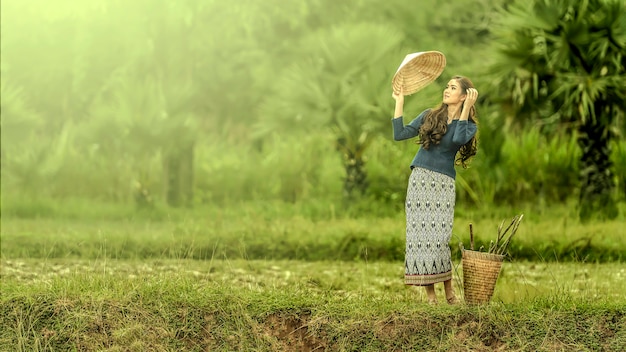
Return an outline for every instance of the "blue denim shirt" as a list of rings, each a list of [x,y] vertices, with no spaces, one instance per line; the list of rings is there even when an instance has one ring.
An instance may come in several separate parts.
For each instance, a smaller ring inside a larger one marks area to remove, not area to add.
[[[439,144],[430,144],[429,149],[419,148],[411,164],[411,168],[420,167],[444,174],[449,176],[455,179],[456,173],[454,166],[455,157],[461,146],[467,143],[477,133],[477,127],[475,123],[468,121],[453,120],[448,126],[447,131],[442,138]],[[412,138],[418,136],[420,128],[429,110],[425,110],[408,124],[404,125],[402,117],[392,119],[393,130],[394,134],[394,140],[398,141]]]

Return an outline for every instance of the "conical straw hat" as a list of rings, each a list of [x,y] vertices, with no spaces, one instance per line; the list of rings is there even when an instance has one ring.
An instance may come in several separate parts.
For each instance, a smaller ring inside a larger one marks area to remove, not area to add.
[[[410,95],[420,90],[432,82],[441,75],[446,65],[446,58],[441,52],[435,51],[427,51],[408,54],[403,61],[397,70],[392,80],[392,86],[393,92],[399,92],[402,86],[404,95]]]

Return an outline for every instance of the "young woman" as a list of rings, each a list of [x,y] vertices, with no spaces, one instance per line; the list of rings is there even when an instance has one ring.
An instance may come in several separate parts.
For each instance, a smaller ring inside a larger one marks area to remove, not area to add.
[[[458,303],[452,287],[452,267],[449,243],[452,233],[455,202],[455,164],[465,167],[470,158],[477,153],[477,125],[475,105],[478,94],[471,81],[465,77],[455,76],[448,83],[443,92],[443,102],[438,108],[425,110],[407,125],[403,123],[403,115],[404,95],[402,91],[392,94],[395,101],[395,112],[392,120],[394,139],[398,141],[420,136],[417,143],[421,145],[410,166],[412,170],[409,180],[405,205],[406,221],[405,284],[425,287],[429,303],[437,304],[434,283],[443,282],[447,301],[450,305]]]

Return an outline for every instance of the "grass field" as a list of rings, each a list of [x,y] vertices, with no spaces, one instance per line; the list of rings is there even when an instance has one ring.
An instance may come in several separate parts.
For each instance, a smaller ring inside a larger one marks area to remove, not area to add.
[[[512,256],[504,263],[492,301],[486,305],[428,306],[423,290],[403,285],[403,216],[375,218],[308,217],[252,207],[183,216],[178,213],[164,219],[142,218],[53,217],[25,218],[3,216],[0,303],[0,351],[394,351],[411,350],[444,351],[623,351],[626,341],[626,268],[623,262],[626,246],[622,219],[581,224],[557,208],[548,214],[527,212],[512,247]],[[473,223],[480,246],[495,237],[497,225],[514,213],[510,209],[488,216],[461,211],[456,220],[453,240],[454,282],[458,297],[463,297],[459,243],[469,244],[466,224]],[[438,296],[443,297],[442,287],[437,286]]]
[[[309,261],[334,260],[402,261],[404,257],[404,214],[400,212],[394,216],[380,217],[333,217],[331,210],[321,214],[305,216],[288,205],[268,203],[264,204],[247,204],[231,208],[209,208],[158,214],[156,220],[145,214],[132,216],[132,212],[113,214],[102,211],[104,215],[96,216],[97,208],[83,217],[73,213],[47,217],[23,218],[2,216],[2,256],[6,258],[147,259],[284,259]],[[481,245],[488,247],[489,241],[495,240],[498,225],[503,221],[509,221],[514,215],[524,213],[524,219],[510,247],[511,256],[516,260],[594,262],[624,262],[626,258],[626,237],[624,233],[624,215],[614,220],[594,221],[582,224],[571,215],[576,212],[566,207],[556,207],[545,210],[532,208],[516,209],[502,207],[491,212],[460,210],[455,220],[451,245],[454,255],[458,255],[460,242],[469,247],[469,223],[473,224],[478,249]]]
[[[171,280],[177,277],[184,277],[202,284],[217,284],[254,290],[266,287],[280,289],[301,286],[313,291],[331,291],[343,294],[351,292],[362,294],[385,295],[390,298],[421,302],[425,299],[422,290],[407,288],[403,283],[403,263],[368,262],[330,262],[218,260],[210,261],[176,260],[127,261],[113,260],[98,260],[94,261],[53,259],[44,261],[28,259],[6,260],[1,263],[3,280],[25,287],[78,280],[89,278],[105,283],[114,280],[139,283],[146,278]],[[503,266],[493,301],[508,304],[553,296],[582,300],[605,302],[626,303],[626,267],[622,264],[606,264],[507,262]],[[459,296],[463,294],[460,284],[462,277],[460,262],[455,261],[455,277],[456,289]]]
[[[407,349],[449,351],[471,350],[542,351],[598,350],[615,351],[626,344],[626,269],[620,264],[544,263],[505,263],[491,304],[480,306],[427,306],[422,290],[402,285],[402,263],[216,260],[212,261],[177,260],[134,261],[110,260],[26,260],[2,261],[2,298],[0,343],[4,350],[27,351],[95,350],[108,351],[237,351],[301,351],[324,350],[370,351]],[[455,283],[458,296],[464,295],[460,286],[460,268],[457,261]],[[439,286],[439,297],[444,297]]]

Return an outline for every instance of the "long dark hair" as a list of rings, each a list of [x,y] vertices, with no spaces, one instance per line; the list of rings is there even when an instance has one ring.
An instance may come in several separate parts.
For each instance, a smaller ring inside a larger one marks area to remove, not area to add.
[[[448,104],[442,103],[439,107],[429,110],[419,131],[419,139],[417,143],[422,145],[422,148],[429,149],[432,144],[439,144],[443,136],[447,132],[448,108]],[[462,146],[457,154],[455,161],[455,165],[461,165],[465,168],[467,167],[471,158],[476,155],[478,140],[475,135],[467,143]],[[455,76],[451,78],[455,80],[460,84],[462,90],[462,94],[467,94],[467,88],[474,88],[473,84],[468,78],[461,76]],[[472,106],[469,113],[469,120],[478,125],[475,106]]]

